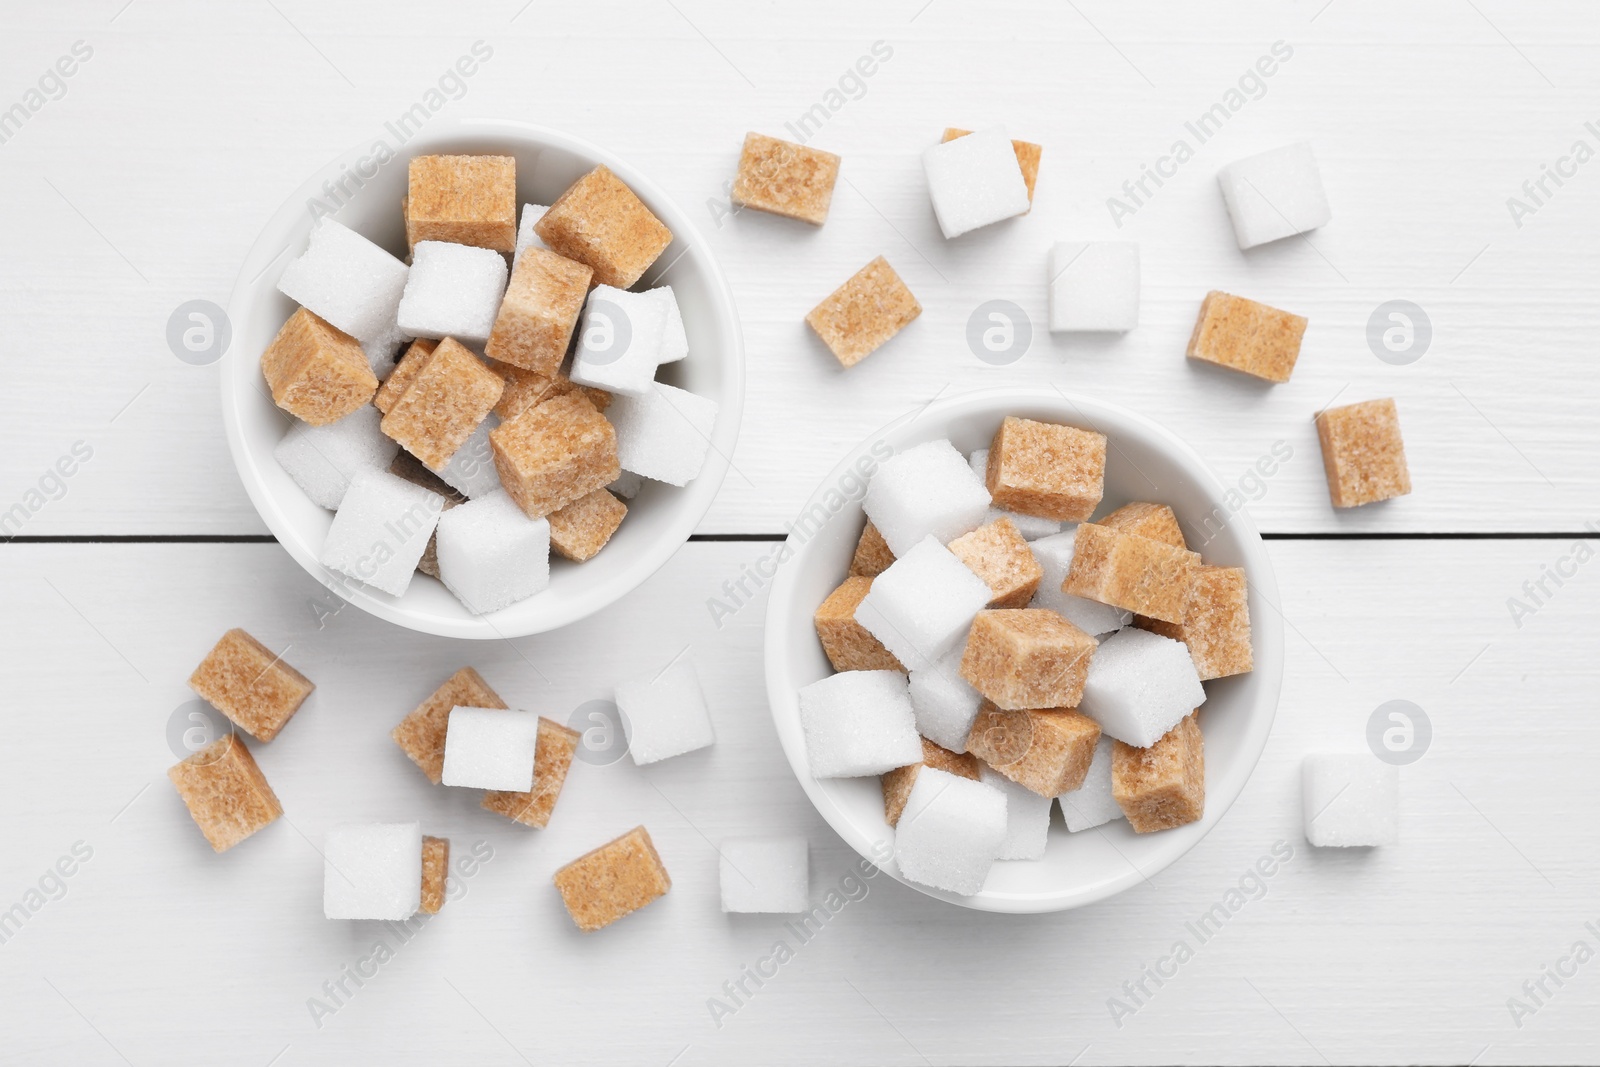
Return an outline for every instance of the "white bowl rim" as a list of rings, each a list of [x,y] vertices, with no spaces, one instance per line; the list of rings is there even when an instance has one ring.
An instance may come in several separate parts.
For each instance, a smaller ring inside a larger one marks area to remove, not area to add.
[[[1029,894],[999,893],[986,889],[972,896],[954,894],[903,878],[892,859],[884,860],[872,846],[883,843],[861,827],[809,771],[803,744],[794,744],[782,721],[786,713],[798,717],[796,689],[786,684],[784,637],[792,638],[781,616],[792,615],[798,556],[821,540],[820,531],[796,548],[794,531],[786,541],[794,553],[778,570],[770,586],[764,637],[764,661],[770,708],[782,748],[796,778],[818,812],[854,850],[901,883],[925,895],[976,910],[1016,914],[1040,913],[1072,909],[1105,899],[1145,881],[1192,849],[1216,826],[1238,798],[1260,760],[1276,716],[1283,671],[1283,630],[1276,577],[1265,544],[1248,513],[1241,509],[1229,516],[1228,525],[1238,530],[1251,590],[1275,608],[1269,619],[1252,618],[1255,672],[1264,682],[1252,708],[1242,750],[1242,772],[1234,771],[1221,790],[1214,790],[1208,776],[1205,812],[1201,822],[1159,835],[1172,843],[1153,861],[1137,867],[1129,860],[1127,872],[1088,888]],[[1196,450],[1160,424],[1122,405],[1054,388],[1020,386],[987,388],[931,401],[889,422],[854,446],[825,477],[799,513],[807,514],[875,441],[887,441],[916,424],[936,421],[943,425],[959,413],[1000,403],[1064,405],[1075,413],[1062,418],[1097,427],[1125,420],[1157,439],[1214,500],[1221,501],[1227,489]],[[858,499],[829,518],[829,524],[860,511]],[[815,637],[808,626],[803,634]]]
[[[402,598],[390,597],[328,570],[317,559],[318,551],[293,534],[293,526],[263,482],[257,466],[265,458],[246,446],[237,405],[247,384],[240,377],[259,373],[259,360],[232,350],[223,355],[219,376],[226,440],[237,470],[254,507],[279,544],[324,587],[368,613],[411,630],[454,638],[485,640],[507,639],[555,630],[603,609],[643,584],[686,543],[712,505],[729,468],[742,423],[745,377],[742,327],[732,291],[710,245],[680,206],[652,179],[624,159],[580,137],[523,120],[479,117],[436,118],[404,144],[403,153],[420,154],[433,145],[468,137],[491,138],[497,134],[562,150],[609,167],[662,217],[672,232],[698,253],[719,317],[732,343],[722,369],[728,378],[705,463],[698,477],[676,491],[690,495],[695,504],[677,509],[646,551],[637,553],[626,567],[581,602],[545,612],[529,626],[503,628],[486,616],[442,617],[406,608]],[[245,257],[230,293],[227,312],[232,322],[242,321],[243,306],[270,262],[282,253],[282,242],[273,238],[287,231],[325,180],[337,176],[342,165],[371,145],[370,136],[334,157],[305,180],[268,219]]]

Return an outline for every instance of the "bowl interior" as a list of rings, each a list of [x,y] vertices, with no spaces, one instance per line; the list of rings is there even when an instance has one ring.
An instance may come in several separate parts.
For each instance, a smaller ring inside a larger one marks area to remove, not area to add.
[[[271,531],[300,564],[343,597],[370,612],[410,628],[448,636],[489,639],[543,632],[597,611],[637,586],[673,554],[707,511],[725,473],[737,435],[743,391],[741,338],[730,292],[709,251],[685,214],[645,177],[612,155],[570,136],[517,122],[485,120],[448,123],[438,120],[397,148],[393,130],[378,144],[360,145],[312,176],[268,223],[242,268],[228,309],[234,338],[222,366],[223,405],[230,447],[249,494]],[[629,505],[629,514],[605,550],[581,565],[553,557],[550,587],[535,596],[488,616],[471,615],[438,581],[418,574],[403,597],[390,596],[323,568],[316,560],[334,515],[310,501],[271,455],[293,420],[274,405],[259,369],[259,356],[297,305],[275,288],[285,266],[306,247],[315,207],[402,258],[407,255],[402,208],[410,157],[432,153],[497,154],[516,157],[519,210],[524,203],[547,204],[598,162],[608,165],[672,229],[674,240],[641,281],[641,286],[671,284],[681,307],[691,356],[662,368],[660,380],[717,401],[720,407],[705,465],[697,478],[683,488],[647,481]]]
[[[1261,753],[1275,712],[1282,671],[1282,629],[1275,581],[1265,549],[1248,516],[1230,507],[1223,486],[1188,446],[1149,420],[1117,406],[1049,391],[991,391],[940,401],[893,423],[857,447],[824,482],[796,523],[788,543],[792,554],[782,565],[772,587],[765,640],[769,695],[778,733],[793,770],[822,815],[859,852],[899,879],[890,854],[894,833],[885,820],[877,777],[817,780],[808,771],[796,690],[833,673],[813,629],[812,616],[819,603],[843,580],[865,519],[860,503],[867,479],[885,457],[908,447],[945,436],[963,453],[986,447],[1006,414],[1070,424],[1106,433],[1109,443],[1101,515],[1136,499],[1166,503],[1176,511],[1190,545],[1209,563],[1244,567],[1249,580],[1254,660],[1253,673],[1205,683],[1208,697],[1201,713],[1206,759],[1206,810],[1201,822],[1160,833],[1137,835],[1123,819],[1093,830],[1069,833],[1055,810],[1044,860],[996,862],[981,894],[966,898],[907,882],[925,893],[982,910],[1025,912],[1057,910],[1090,903],[1142,881],[1196,844],[1238,796]]]

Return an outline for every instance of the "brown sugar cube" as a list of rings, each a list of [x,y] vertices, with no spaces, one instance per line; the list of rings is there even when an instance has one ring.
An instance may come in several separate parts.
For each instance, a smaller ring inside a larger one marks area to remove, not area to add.
[[[748,207],[820,226],[826,220],[840,164],[840,156],[750,131],[744,140],[735,180],[731,190],[731,202],[740,207]]]
[[[1247,580],[1243,568],[1201,565],[1192,571],[1182,623],[1174,623],[1140,617],[1135,620],[1140,627],[1184,643],[1187,647],[1201,681],[1250,672],[1253,668]]]
[[[407,451],[400,449],[388,468],[389,472],[404,479],[438,494],[444,498],[443,510],[447,510],[466,502],[468,498],[425,467]],[[437,559],[437,533],[431,535],[416,568],[420,572],[438,579],[440,575]]]
[[[413,247],[420,241],[441,241],[487,248],[509,254],[514,251],[516,240],[516,160],[509,156],[435,155],[414,157],[409,164],[408,191],[404,206],[408,245]]]
[[[948,548],[989,586],[994,595],[987,606],[993,608],[1024,608],[1030,603],[1042,578],[1042,567],[1024,539],[1011,520],[1003,516],[949,543]]]
[[[974,689],[1003,710],[1076,707],[1080,701],[1091,658],[1097,646],[1095,639],[1057,613],[1047,609],[989,609],[978,612],[972,624],[961,659],[960,674]]]
[[[921,306],[884,257],[879,256],[864,267],[809,312],[805,320],[844,367],[851,367],[874,351],[921,314]]]
[[[172,767],[167,772],[191,816],[215,852],[223,852],[277,819],[282,813],[282,807],[243,741],[229,732]]]
[[[614,840],[578,858],[556,872],[553,881],[576,925],[585,932],[597,930],[643,907],[667,893],[672,882],[644,826],[639,826]]]
[[[1058,709],[1006,711],[986,701],[980,708],[967,742],[969,751],[1005,777],[1039,795],[1053,797],[1082,787],[1102,729],[1094,720],[1074,710]]]
[[[490,367],[505,378],[506,386],[493,411],[504,420],[513,419],[528,408],[563,395],[576,392],[586,396],[597,410],[604,412],[612,402],[612,394],[606,391],[573,383],[562,373],[547,375],[505,363],[493,362]]]
[[[991,442],[986,470],[986,484],[996,508],[1061,521],[1082,522],[1090,517],[1102,499],[1107,440],[1103,434],[1068,426],[1007,416]]]
[[[547,825],[560,794],[581,738],[579,732],[541,716],[538,721],[533,787],[529,792],[490,791],[485,794],[480,807],[532,828],[543,828]]]
[[[1287,382],[1292,374],[1308,322],[1305,318],[1244,298],[1213,290],[1205,297],[1187,348],[1188,358],[1212,363],[1277,383]]]
[[[422,840],[421,894],[420,911],[427,914],[437,914],[444,904],[446,891],[449,854],[449,839],[423,835]]]
[[[270,741],[276,736],[315,688],[314,684],[243,629],[234,628],[225,633],[193,672],[189,680],[191,688],[249,734],[260,741]]]
[[[895,557],[878,529],[868,519],[856,547],[848,573],[852,576],[874,577],[882,572],[895,562]]]
[[[616,480],[620,474],[615,429],[584,395],[572,393],[541,403],[494,429],[489,435],[497,471],[504,487],[526,514],[533,518],[543,517]]]
[[[1187,550],[1186,541],[1175,513],[1169,506],[1144,502],[1126,504],[1098,520],[1098,524],[1125,533],[1144,537]]]
[[[1381,399],[1325,410],[1315,418],[1332,505],[1339,508],[1353,507],[1409,494],[1411,485],[1394,399]]]
[[[980,764],[977,758],[969,754],[957,754],[922,737],[923,758],[921,762],[892,770],[881,776],[886,820],[891,827],[896,827],[907,802],[919,771],[925,765],[976,781],[980,779]]]
[[[818,608],[814,616],[815,629],[827,656],[835,671],[882,670],[907,670],[854,616],[857,607],[871,588],[872,578],[852,576],[831,593]]]
[[[672,241],[672,234],[627,185],[601,164],[569,186],[535,225],[535,232],[553,252],[593,268],[593,282],[625,289],[632,287]]]
[[[1195,714],[1191,713],[1151,747],[1140,749],[1118,741],[1114,743],[1112,759],[1112,794],[1134,831],[1144,833],[1168,829],[1197,821],[1203,816],[1205,791],[1203,739]]]
[[[593,271],[587,266],[541,248],[528,247],[517,262],[485,347],[485,354],[497,361],[550,375],[558,373],[586,299]]]
[[[1191,572],[1200,563],[1198,554],[1150,538],[1124,533],[1099,524],[1086,522],[1078,526],[1071,565],[1062,585],[1062,591],[1167,622],[1183,622]]]
[[[381,431],[437,472],[466,441],[492,409],[504,389],[504,379],[485,366],[479,358],[453,338],[442,340],[380,422]]]
[[[456,706],[502,709],[509,707],[471,666],[458,670],[403,719],[390,733],[394,741],[435,785],[441,782],[447,729],[450,711]]]
[[[1029,142],[1013,139],[1011,143],[1025,182],[1030,206],[1033,199],[1042,152],[1042,146]],[[973,131],[956,128],[946,128],[941,139],[944,143],[969,134]]]
[[[411,342],[403,355],[375,395],[373,404],[386,415],[408,388],[418,373],[436,349],[439,341],[419,338]]]
[[[600,551],[619,527],[627,512],[627,505],[605,489],[598,489],[548,515],[551,547],[564,558],[578,562],[589,560]]]
[[[261,367],[276,406],[312,425],[324,425],[341,419],[372,399],[379,386],[359,342],[302,307],[288,319],[261,357]]]

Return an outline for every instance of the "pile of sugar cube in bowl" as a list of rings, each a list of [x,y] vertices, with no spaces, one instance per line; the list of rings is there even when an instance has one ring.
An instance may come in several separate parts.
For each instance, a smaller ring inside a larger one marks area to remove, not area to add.
[[[797,692],[807,765],[816,778],[878,776],[900,877],[957,895],[980,893],[995,863],[1039,860],[1056,806],[1072,834],[1124,819],[1140,835],[1196,823],[1205,813],[1205,684],[1253,669],[1248,574],[1190,551],[1177,514],[1161,500],[1135,501],[1100,515],[1108,439],[1092,428],[1007,416],[986,448],[964,455],[948,440],[928,440],[885,459],[865,490],[866,525],[839,585],[815,608],[815,633],[835,673]],[[550,550],[579,563],[604,549],[642,477],[684,486],[701,468],[716,404],[656,381],[658,367],[688,355],[683,323],[671,288],[633,289],[673,235],[606,166],[587,172],[548,207],[517,205],[512,157],[415,156],[404,206],[409,264],[329,218],[319,222],[279,285],[299,305],[260,359],[274,402],[296,419],[276,457],[314,502],[336,513],[320,558],[323,565],[396,595],[420,572],[439,580],[474,613],[490,612],[539,593],[549,581]],[[550,719],[509,707],[474,669],[463,666],[397,721],[391,736],[431,784],[483,790],[482,808],[530,829],[549,823],[582,737]],[[325,838],[324,911],[329,918],[401,919],[438,911],[448,894],[449,842],[406,822],[337,826]],[[1029,211],[1043,150],[995,130],[950,131],[923,156],[933,210],[947,238]],[[1218,178],[1242,249],[1318,228],[1330,214],[1310,145],[1296,144],[1233,163]],[[270,742],[315,686],[249,632],[233,629],[206,655],[189,684],[257,742]],[[283,811],[247,745],[230,732],[168,772],[204,836],[221,853],[273,822]],[[1378,399],[1315,413],[1332,503],[1354,507],[1411,491],[1394,402]],[[1127,330],[1138,325],[1139,253],[1133,242],[1082,242],[1053,248],[1048,275],[1051,330]],[[1378,845],[1396,841],[1395,768],[1326,754],[1306,760],[1307,838],[1315,845]],[[672,881],[643,825],[560,867],[553,881],[577,927],[595,931],[661,897]],[[1206,294],[1186,355],[1276,383],[1289,380],[1308,320],[1237,295]],[[716,733],[691,657],[659,673],[620,683],[611,695],[629,723],[630,756],[641,765],[713,745]],[[840,157],[752,132],[745,140],[732,190],[734,204],[820,226],[826,218]],[[920,313],[920,304],[881,256],[820,302],[805,320],[846,368],[876,351]],[[805,839],[754,835],[719,842],[723,909],[794,913],[810,907]],[[619,350],[612,329],[619,308],[630,338]]]

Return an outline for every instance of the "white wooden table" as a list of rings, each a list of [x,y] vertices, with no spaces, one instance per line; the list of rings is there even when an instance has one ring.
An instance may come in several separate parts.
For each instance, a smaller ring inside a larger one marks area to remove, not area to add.
[[[1583,564],[1534,604],[1526,592],[1600,522],[1600,375],[1593,368],[1600,162],[1564,163],[1579,139],[1595,151],[1600,19],[1583,3],[1195,3],[1142,11],[1107,3],[825,2],[784,7],[688,0],[611,4],[105,0],[11,3],[0,36],[0,107],[41,105],[0,133],[0,321],[7,323],[0,509],[26,507],[0,552],[7,724],[0,756],[0,913],[18,903],[27,917],[0,942],[0,1061],[67,1064],[536,1063],[1568,1063],[1600,1060],[1600,863],[1594,848],[1600,567]],[[235,477],[221,434],[215,368],[181,363],[164,341],[168,315],[191,298],[225,302],[237,265],[266,217],[311,170],[421,99],[476,40],[494,52],[439,113],[519,117],[573,130],[632,159],[699,215],[733,282],[747,332],[749,391],[737,465],[696,541],[625,602],[559,635],[473,646],[402,632],[333,602],[268,539]],[[1187,858],[1121,897],[1071,914],[1012,918],[951,909],[881,877],[854,882],[851,854],[811,810],[777,749],[760,676],[761,601],[716,628],[704,603],[768,544],[846,447],[936,392],[1046,382],[1137,406],[1188,438],[1231,483],[1281,440],[1295,453],[1248,504],[1271,543],[1291,642],[1281,711],[1261,765],[1229,817]],[[448,671],[471,661],[512,701],[558,717],[689,642],[705,678],[720,740],[713,749],[649,767],[578,765],[548,830],[525,833],[422,781],[386,733]],[[320,684],[290,729],[257,754],[289,814],[243,848],[213,857],[163,777],[188,672],[222,629],[246,625]],[[328,823],[402,814],[492,857],[415,937],[321,919],[319,838]],[[1413,700],[1432,718],[1432,748],[1403,772],[1402,845],[1364,853],[1310,850],[1300,833],[1299,764],[1307,751],[1361,748],[1369,714],[1387,699]],[[945,126],[1001,123],[1046,147],[1031,216],[947,245],[929,211],[917,153]],[[780,135],[818,102],[832,112],[812,140],[846,159],[831,218],[819,233],[751,213],[718,222],[716,208],[747,128]],[[1311,239],[1239,254],[1211,175],[1228,160],[1301,137],[1315,141],[1336,217]],[[834,920],[804,945],[775,918],[720,914],[713,843],[725,834],[800,831],[812,841],[813,894],[852,890]],[[1115,235],[1142,242],[1144,311],[1139,331],[1110,341],[1048,335],[1042,277],[1051,241]],[[1310,416],[1326,403],[1397,397],[1416,489],[1409,498],[1348,514],[1329,509]],[[1293,382],[1269,389],[1185,363],[1181,348],[1206,289],[1235,290],[1307,314],[1313,323]],[[561,862],[640,821],[652,831],[676,883],[668,898],[599,936],[579,937],[547,882]],[[843,373],[800,323],[812,303],[877,253],[888,255],[926,307],[904,337]],[[1293,54],[1119,230],[1105,207],[1280,40]],[[1007,367],[980,362],[964,341],[969,314],[995,297],[1018,303],[1036,326],[1030,350]],[[1433,334],[1420,360],[1392,366],[1368,347],[1368,317],[1393,298],[1421,305]],[[1293,857],[1203,945],[1188,930],[1281,841]],[[782,938],[796,950],[774,978],[727,993]],[[880,40],[893,52],[859,88],[839,78]],[[1142,976],[1182,939],[1195,953],[1159,987]],[[353,994],[317,1019],[307,1003],[342,979]],[[73,75],[26,95],[80,41]],[[46,474],[76,446],[93,454],[59,483]],[[1508,597],[1537,608],[1517,625]]]

